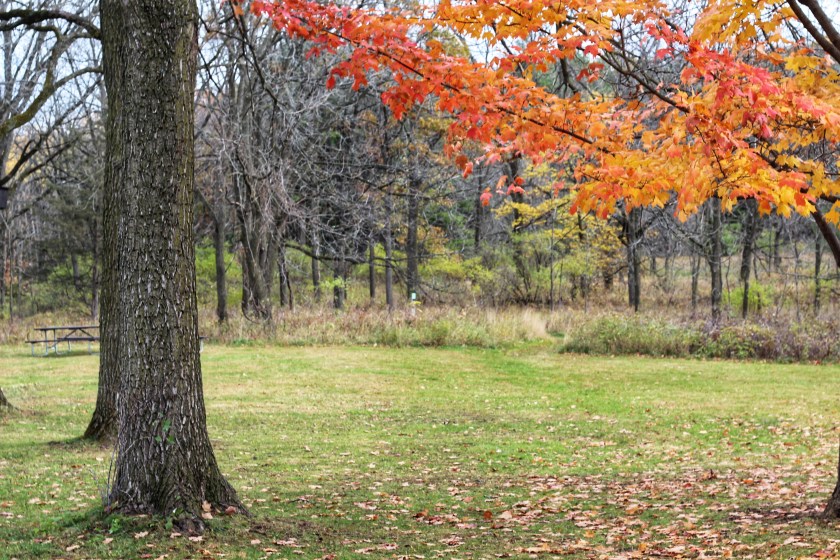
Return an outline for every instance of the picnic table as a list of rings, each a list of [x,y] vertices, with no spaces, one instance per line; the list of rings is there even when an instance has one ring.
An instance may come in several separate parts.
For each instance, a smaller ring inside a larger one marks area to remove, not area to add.
[[[68,351],[72,350],[72,342],[88,342],[88,352],[92,351],[91,343],[100,341],[99,332],[99,325],[69,325],[67,326],[55,326],[35,327],[34,330],[39,332],[40,339],[25,341],[30,344],[33,356],[35,345],[44,344],[44,355],[48,355],[51,349],[58,355],[59,345],[63,343],[67,344]]]
[[[57,326],[35,327],[34,330],[39,332],[40,339],[34,340],[26,340],[30,345],[33,357],[35,345],[44,344],[44,355],[48,355],[51,348],[57,355],[59,346],[62,342],[67,344],[68,352],[72,349],[72,342],[88,342],[88,353],[92,352],[92,348],[91,343],[100,341],[99,330],[99,325],[71,325],[67,326]],[[199,336],[199,352],[203,351],[205,336]]]

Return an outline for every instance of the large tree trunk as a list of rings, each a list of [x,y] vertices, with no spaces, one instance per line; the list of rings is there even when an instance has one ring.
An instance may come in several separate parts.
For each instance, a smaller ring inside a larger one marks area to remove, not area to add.
[[[199,356],[193,227],[194,149],[194,95],[197,47],[197,9],[194,0],[100,0],[106,87],[109,99],[106,193],[113,190],[121,212],[116,238],[116,273],[120,279],[117,322],[104,325],[112,337],[116,328],[122,350],[119,407],[119,425],[114,483],[109,496],[111,507],[123,512],[168,515],[177,510],[185,514],[182,530],[202,529],[200,514],[203,501],[218,507],[241,507],[235,492],[218,469],[207,432]]]
[[[118,164],[118,159],[112,158],[105,163],[102,199],[102,268],[99,299],[100,341],[100,358],[96,407],[82,438],[105,442],[116,438],[119,422],[117,396],[119,391],[121,368],[121,354],[119,308],[120,279],[117,270],[118,247],[117,242],[121,209],[118,189],[121,178],[120,171],[114,167]],[[113,143],[119,142],[120,130],[110,125],[106,131],[106,152]],[[120,101],[116,99],[112,102],[106,102],[106,118],[109,122],[117,117],[110,113],[120,108]]]

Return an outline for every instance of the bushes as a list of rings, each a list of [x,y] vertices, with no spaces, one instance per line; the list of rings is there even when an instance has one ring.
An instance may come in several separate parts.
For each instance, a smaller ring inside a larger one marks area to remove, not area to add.
[[[750,359],[782,361],[835,361],[840,359],[840,353],[833,343],[840,335],[840,324],[821,322],[818,328],[814,323],[763,322],[703,323],[681,323],[641,316],[609,315],[586,322],[568,333],[562,351],[601,354],[637,354],[657,356]]]
[[[563,351],[599,354],[640,354],[660,356],[683,356],[690,355],[693,347],[697,345],[696,334],[690,330],[656,319],[648,319],[637,316],[627,317],[617,315],[602,317],[580,326],[568,335]]]

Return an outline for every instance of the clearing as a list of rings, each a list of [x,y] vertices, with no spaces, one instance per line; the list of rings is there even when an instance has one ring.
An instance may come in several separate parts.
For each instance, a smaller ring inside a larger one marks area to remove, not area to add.
[[[840,411],[840,367],[567,355],[542,345],[504,349],[402,349],[359,347],[207,347],[202,355],[210,432],[220,465],[253,513],[252,519],[215,514],[207,534],[190,539],[151,519],[105,516],[100,500],[111,458],[109,449],[74,440],[85,428],[95,400],[98,357],[84,354],[33,359],[23,346],[0,346],[0,386],[20,411],[0,416],[0,558],[166,558],[465,558],[832,557],[840,552],[840,525],[814,519],[834,485]]]

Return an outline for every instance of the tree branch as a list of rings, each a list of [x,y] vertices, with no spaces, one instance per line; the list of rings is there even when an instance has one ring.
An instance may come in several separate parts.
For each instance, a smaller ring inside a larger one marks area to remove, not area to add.
[[[101,30],[89,20],[76,14],[59,10],[37,9],[16,9],[0,12],[0,21],[8,22],[0,27],[0,30],[9,30],[17,27],[24,26],[32,27],[44,22],[58,19],[63,20],[78,26],[86,30],[92,38],[101,40]]]

